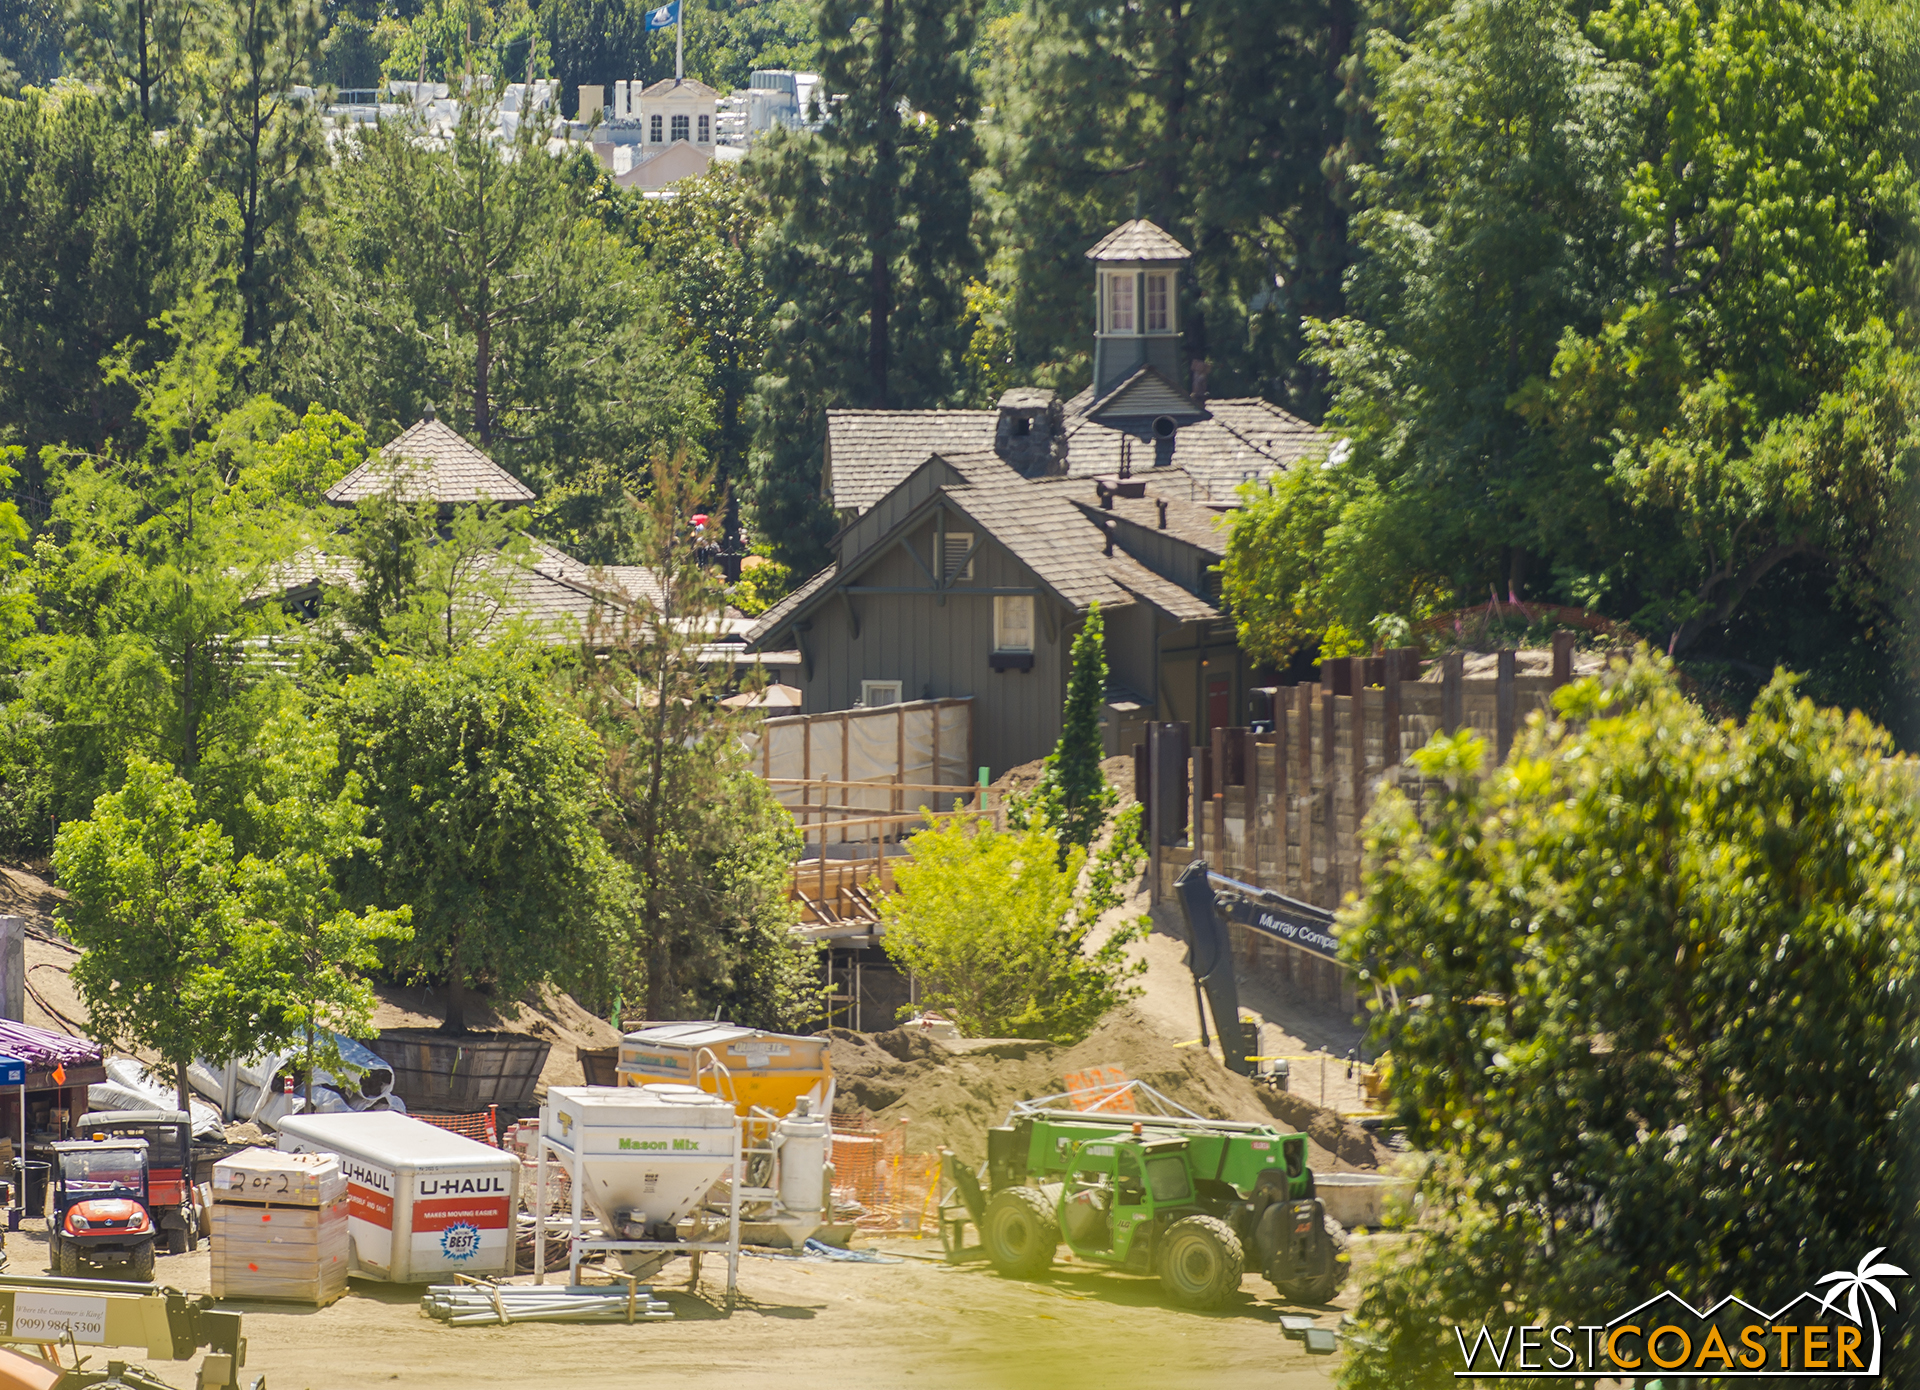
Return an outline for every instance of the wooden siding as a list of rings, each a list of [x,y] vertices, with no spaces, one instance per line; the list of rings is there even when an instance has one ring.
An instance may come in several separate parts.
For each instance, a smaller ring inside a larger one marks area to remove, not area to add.
[[[994,649],[994,601],[980,591],[998,588],[1041,588],[1035,576],[971,520],[956,513],[949,515],[949,530],[974,532],[982,541],[974,557],[974,578],[948,589],[943,606],[932,592],[830,596],[814,611],[803,642],[812,659],[812,677],[802,679],[808,711],[847,709],[859,701],[863,680],[900,680],[905,699],[974,697],[974,763],[995,775],[1050,753],[1060,734],[1072,611],[1046,593],[1037,594],[1033,670],[994,672],[988,663]],[[857,587],[925,589],[927,578],[908,556],[893,545],[851,581]],[[907,535],[925,564],[932,565],[935,528],[932,518]]]
[[[900,486],[894,488],[850,526],[839,547],[840,564],[849,566],[943,486],[966,481],[958,471],[942,460],[930,459],[921,464]],[[930,563],[930,546],[921,546],[921,555]]]
[[[1116,541],[1118,547],[1147,569],[1193,594],[1206,596],[1206,571],[1215,559],[1190,543],[1167,532],[1140,525],[1126,518],[1114,518],[1117,522]]]

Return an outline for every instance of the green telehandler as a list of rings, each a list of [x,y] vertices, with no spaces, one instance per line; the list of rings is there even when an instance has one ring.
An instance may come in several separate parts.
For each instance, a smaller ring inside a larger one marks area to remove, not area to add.
[[[990,1263],[1004,1276],[1032,1277],[1049,1267],[1062,1241],[1080,1260],[1156,1275],[1172,1302],[1191,1308],[1215,1308],[1238,1290],[1244,1272],[1261,1272],[1290,1303],[1325,1304],[1345,1282],[1348,1269],[1345,1231],[1323,1211],[1308,1164],[1308,1138],[1259,1124],[1065,1110],[1036,1110],[1012,1115],[1007,1125],[988,1130],[988,1196],[971,1174],[956,1169],[960,1197],[971,1213]]]

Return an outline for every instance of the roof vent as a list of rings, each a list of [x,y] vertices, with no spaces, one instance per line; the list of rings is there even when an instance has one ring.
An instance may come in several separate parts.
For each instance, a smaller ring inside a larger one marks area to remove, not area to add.
[[[1158,529],[1167,529],[1168,517],[1168,505],[1165,499],[1155,499],[1158,513]]]
[[[1171,416],[1162,415],[1155,418],[1152,423],[1152,432],[1156,440],[1170,440],[1174,435],[1178,425]]]
[[[423,422],[433,422],[436,418],[436,413],[435,408],[431,402],[425,404],[422,415]]]

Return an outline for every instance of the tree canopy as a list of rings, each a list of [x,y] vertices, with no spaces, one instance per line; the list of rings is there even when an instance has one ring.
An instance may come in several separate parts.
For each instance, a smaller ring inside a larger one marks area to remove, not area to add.
[[[1712,722],[1680,693],[1667,662],[1644,656],[1560,691],[1551,716],[1535,715],[1500,768],[1472,733],[1436,737],[1414,760],[1446,789],[1420,823],[1398,793],[1385,794],[1370,821],[1363,897],[1344,912],[1341,949],[1374,999],[1378,1040],[1391,1046],[1391,1095],[1414,1148],[1436,1156],[1428,1175],[1432,1221],[1366,1294],[1345,1381],[1361,1388],[1426,1382],[1458,1366],[1450,1326],[1586,1320],[1669,1287],[1699,1304],[1731,1294],[1777,1308],[1817,1274],[1903,1237],[1914,1212],[1904,1158],[1913,1130],[1914,911],[1920,826],[1904,770],[1887,762],[1888,736],[1862,718],[1813,705],[1785,675],[1770,682],[1744,723]]]
[[[598,744],[588,726],[563,704],[534,656],[509,648],[474,646],[440,658],[378,657],[369,671],[348,680],[333,711],[342,771],[358,778],[371,815],[366,825],[379,850],[356,853],[343,883],[350,902],[381,907],[411,906],[413,934],[394,957],[403,968],[446,988],[448,1031],[465,1030],[470,993],[483,985],[508,1002],[544,980],[592,985],[601,979],[625,925],[629,885],[592,820],[600,801]]]

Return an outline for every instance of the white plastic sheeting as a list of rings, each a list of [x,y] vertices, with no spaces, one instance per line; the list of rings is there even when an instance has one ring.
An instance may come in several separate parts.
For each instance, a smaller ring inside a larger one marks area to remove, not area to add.
[[[939,792],[896,790],[893,784],[952,787],[961,795],[971,790],[971,701],[963,698],[912,702],[846,711],[769,719],[745,738],[760,774],[771,783],[778,799],[792,810],[826,804],[850,809],[829,821],[926,809],[953,810],[958,797]],[[899,838],[900,825],[860,825],[827,832],[829,845]],[[788,785],[800,781],[816,784],[822,780],[859,786]],[[802,812],[797,817],[803,825],[819,823]]]
[[[342,1079],[320,1069],[313,1072],[312,1101],[308,1103],[305,1084],[297,1085],[292,1096],[273,1084],[276,1077],[295,1071],[305,1052],[300,1049],[270,1053],[255,1059],[216,1064],[200,1059],[189,1066],[189,1080],[193,1088],[217,1103],[226,1104],[231,1081],[231,1120],[247,1120],[272,1129],[289,1114],[317,1114],[378,1109],[406,1110],[403,1103],[392,1095],[394,1076],[391,1066],[364,1045],[343,1035],[333,1034],[334,1043],[350,1072]]]
[[[151,1110],[175,1111],[178,1107],[177,1090],[131,1057],[112,1057],[104,1062],[108,1080],[88,1086],[88,1109],[95,1111]],[[223,1132],[218,1108],[190,1098],[190,1115],[194,1137],[217,1137]]]

